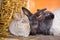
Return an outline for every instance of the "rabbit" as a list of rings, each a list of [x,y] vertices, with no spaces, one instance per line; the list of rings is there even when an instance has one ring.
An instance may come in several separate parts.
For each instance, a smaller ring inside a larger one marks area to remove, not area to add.
[[[29,21],[27,17],[27,16],[24,15],[22,11],[22,14],[18,12],[17,12],[15,13],[14,14],[13,19],[10,24],[9,27],[9,29],[10,33],[16,36],[28,37],[30,33],[30,28]],[[22,16],[23,14],[24,16],[25,17]]]
[[[34,13],[36,14],[31,13],[27,8],[23,7],[22,6],[23,13],[28,17],[30,26],[31,32],[30,30],[30,35],[36,35],[38,26],[39,20],[38,22],[37,16],[41,15],[40,14],[40,12],[47,10],[45,8],[40,10],[41,11]],[[38,15],[38,13],[39,13],[39,14]]]
[[[60,9],[58,9],[54,11],[53,12],[55,16],[53,23],[53,24],[50,30],[50,34],[53,34],[55,36],[60,36]]]
[[[42,14],[41,12],[39,17],[38,15],[38,23],[37,34],[49,35],[53,35],[54,34],[50,34],[50,29],[52,25],[54,17],[54,14],[52,12],[48,11],[43,11]],[[38,12],[37,14],[39,14]],[[39,10],[38,9],[38,11],[39,11]]]

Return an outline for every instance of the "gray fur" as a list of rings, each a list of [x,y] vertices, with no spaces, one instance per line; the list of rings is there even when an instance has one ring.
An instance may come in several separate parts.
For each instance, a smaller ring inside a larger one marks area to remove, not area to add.
[[[22,9],[24,13],[28,18],[30,22],[30,29],[31,27],[30,35],[40,34],[49,35],[50,32],[49,31],[52,25],[53,20],[54,18],[54,14],[53,13],[49,11],[44,11],[47,9],[45,8],[40,10],[39,8],[35,14],[32,13],[27,9],[23,7],[22,8]],[[40,16],[41,16],[41,17],[40,18]]]

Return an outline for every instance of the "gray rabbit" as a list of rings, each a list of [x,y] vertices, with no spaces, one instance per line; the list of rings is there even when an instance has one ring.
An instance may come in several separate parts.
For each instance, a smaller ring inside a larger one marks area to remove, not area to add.
[[[50,35],[50,29],[52,25],[54,17],[54,14],[52,12],[48,11],[45,11],[40,14],[41,16],[42,17],[38,17],[39,22],[38,23],[37,34],[39,34]],[[38,13],[37,12],[37,14],[38,14]],[[52,34],[51,33],[51,35],[52,35]]]
[[[27,9],[23,7],[22,8],[22,9],[24,13],[28,18],[30,22],[30,29],[31,27],[30,35],[42,34],[47,35],[49,34],[50,27],[51,27],[54,16],[54,14],[48,11],[44,11],[47,9],[45,8],[40,10],[39,8],[35,14],[33,14]]]
[[[24,13],[28,18],[30,22],[30,27],[31,29],[30,34],[32,35],[36,34],[37,29],[38,25],[38,21],[35,15],[33,14],[27,9],[23,7],[22,8],[22,9]]]

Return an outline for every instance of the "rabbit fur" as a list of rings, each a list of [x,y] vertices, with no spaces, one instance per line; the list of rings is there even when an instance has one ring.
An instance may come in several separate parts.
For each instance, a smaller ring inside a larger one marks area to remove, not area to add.
[[[50,33],[50,31],[49,31],[52,25],[53,20],[54,18],[54,14],[53,13],[49,11],[44,11],[47,9],[45,8],[40,10],[39,8],[35,14],[32,13],[27,9],[23,7],[22,8],[22,9],[24,13],[28,18],[30,22],[30,29],[31,27],[30,35],[34,35],[39,34],[49,35]]]
[[[42,16],[38,18],[39,24],[38,22],[38,26],[37,33],[39,34],[50,35],[50,29],[52,25],[54,17],[54,14],[52,12],[48,11],[44,11],[43,13],[42,11]],[[51,35],[52,35],[52,34],[51,33]]]
[[[30,33],[30,28],[29,21],[26,15],[25,16],[22,11],[22,14],[17,12],[15,14],[14,12],[14,17],[12,18],[14,18],[11,22],[9,27],[9,31],[12,32],[10,33],[16,36],[19,36],[28,37]]]

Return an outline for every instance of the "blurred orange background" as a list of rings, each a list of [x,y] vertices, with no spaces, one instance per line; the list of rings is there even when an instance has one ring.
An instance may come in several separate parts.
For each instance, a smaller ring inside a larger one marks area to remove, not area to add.
[[[30,11],[34,13],[35,13],[37,9],[47,8],[48,10],[53,11],[60,8],[60,0],[30,0]]]

